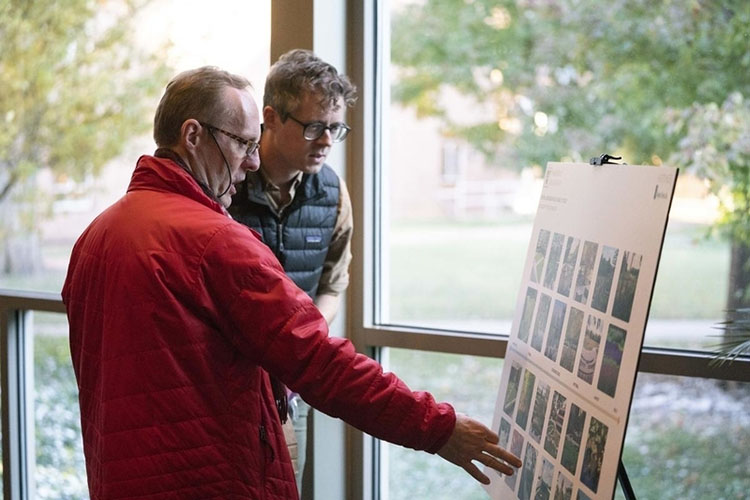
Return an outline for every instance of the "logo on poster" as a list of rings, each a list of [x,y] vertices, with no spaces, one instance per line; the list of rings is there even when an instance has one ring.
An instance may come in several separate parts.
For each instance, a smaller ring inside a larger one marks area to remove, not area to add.
[[[654,200],[659,199],[664,199],[664,200],[668,199],[668,193],[665,191],[660,191],[659,187],[661,187],[657,184],[654,191],[653,198]]]

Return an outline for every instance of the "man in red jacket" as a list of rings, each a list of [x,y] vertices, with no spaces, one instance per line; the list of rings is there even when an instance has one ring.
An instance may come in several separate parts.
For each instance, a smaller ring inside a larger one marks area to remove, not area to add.
[[[167,87],[155,115],[154,136],[158,148],[153,156],[140,157],[125,195],[96,218],[75,244],[62,294],[69,318],[71,351],[78,387],[89,488],[91,499],[293,499],[299,497],[280,422],[281,398],[275,398],[268,377],[272,373],[314,407],[381,439],[437,454],[460,466],[484,484],[489,481],[473,460],[509,475],[521,465],[519,459],[496,445],[499,437],[480,423],[455,412],[448,403],[437,403],[429,393],[411,391],[403,382],[354,349],[348,340],[327,336],[327,324],[309,297],[290,281],[272,253],[251,230],[233,221],[226,213],[237,183],[258,166],[259,116],[246,79],[212,68],[203,68],[179,74]]]

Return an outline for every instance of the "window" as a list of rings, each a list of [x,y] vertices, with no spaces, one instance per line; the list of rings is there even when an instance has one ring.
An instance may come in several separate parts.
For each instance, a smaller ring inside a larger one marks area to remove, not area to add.
[[[694,92],[681,98],[658,93],[658,82],[638,85],[623,81],[627,75],[639,75],[638,63],[652,68],[670,57],[688,56],[675,46],[667,56],[658,51],[662,37],[679,35],[686,38],[704,33],[701,22],[717,22],[710,11],[701,13],[687,25],[674,26],[683,7],[661,5],[653,14],[665,33],[611,33],[611,37],[590,28],[585,19],[601,14],[596,2],[526,5],[516,8],[514,2],[427,2],[393,1],[385,13],[390,25],[390,62],[384,65],[382,85],[389,87],[390,100],[385,105],[384,164],[388,170],[389,218],[382,222],[388,267],[381,270],[389,286],[384,291],[384,323],[468,330],[499,334],[508,333],[546,161],[585,161],[609,148],[630,163],[660,164],[667,161],[683,166],[674,200],[647,331],[646,345],[703,349],[716,341],[713,326],[724,318],[732,266],[729,239],[704,236],[720,221],[719,196],[698,169],[685,168],[686,146],[674,143],[687,134],[674,124],[680,111],[707,102],[720,106],[732,96],[733,88],[711,93]],[[618,21],[606,16],[597,24],[620,29],[652,15],[628,9],[625,1],[618,9]],[[731,61],[723,61],[718,49],[692,55],[714,61],[715,70],[735,73]],[[595,64],[610,57],[634,67],[609,74]],[[558,39],[575,44],[568,54],[550,49]],[[572,115],[577,106],[588,106],[590,123]],[[642,49],[612,48],[619,41],[642,45]],[[749,88],[746,79],[732,83],[737,91]],[[614,87],[626,88],[627,95],[617,100]],[[665,72],[680,70],[678,62],[664,68]],[[742,123],[726,134],[745,132]],[[718,41],[729,51],[734,50],[730,41]],[[648,107],[635,102],[635,98],[649,99]],[[685,80],[685,93],[695,85]],[[673,136],[662,137],[671,125]],[[637,147],[627,142],[642,139]],[[421,293],[411,292],[417,283]]]
[[[683,499],[730,498],[743,494],[750,486],[745,466],[747,445],[750,440],[750,386],[746,383],[727,384],[716,380],[648,374],[638,374],[622,459],[637,498]],[[450,401],[467,414],[484,422],[492,422],[497,386],[502,370],[502,359],[399,349],[388,349],[384,360],[388,368],[401,376],[411,387],[429,390],[440,400]],[[485,500],[488,496],[481,486],[462,470],[435,456],[384,443],[381,483],[384,493],[382,497],[390,500],[433,499]],[[617,500],[625,498],[618,485]]]
[[[3,6],[3,36],[0,40],[2,64],[0,107],[0,275],[0,305],[3,382],[3,466],[0,470],[5,498],[84,499],[88,496],[75,380],[70,359],[66,318],[59,297],[73,243],[90,221],[125,192],[137,158],[156,149],[150,136],[153,114],[164,85],[176,72],[203,65],[215,65],[250,78],[259,103],[270,58],[270,1],[218,0],[214,2],[156,0],[132,6],[124,0],[93,2],[62,2],[46,1]]]
[[[649,449],[660,446],[655,434],[640,442],[649,404],[657,414],[681,415],[681,394],[704,397],[707,407],[730,399],[747,413],[746,383],[733,386],[712,379],[746,380],[747,359],[720,367],[708,366],[727,310],[742,304],[742,280],[736,253],[743,243],[741,214],[731,215],[732,187],[744,185],[733,175],[750,163],[750,157],[733,149],[731,137],[750,133],[744,114],[749,102],[750,80],[736,72],[733,54],[746,52],[728,36],[697,47],[679,40],[705,38],[748,25],[747,7],[731,0],[684,13],[685,7],[665,2],[646,8],[640,1],[623,1],[604,12],[599,2],[393,1],[381,5],[364,31],[378,27],[373,45],[365,52],[363,65],[374,64],[378,82],[372,92],[376,114],[372,141],[381,147],[374,153],[376,174],[364,183],[363,197],[373,200],[358,226],[372,230],[362,240],[374,242],[371,259],[362,262],[363,282],[376,284],[374,298],[365,290],[359,342],[380,352],[383,362],[416,389],[429,389],[490,423],[504,351],[504,335],[509,334],[545,165],[549,161],[586,161],[604,152],[622,156],[628,164],[675,164],[681,167],[653,296],[623,460],[637,492],[647,495],[663,481],[658,472],[643,466]],[[439,460],[383,444],[380,465],[380,498],[428,498],[454,498],[485,494],[464,472],[443,468]],[[687,485],[702,473],[688,458],[670,471],[687,478],[670,490],[668,498],[732,495],[731,483],[746,486],[736,465],[737,449],[730,448],[711,467],[737,473],[700,476],[707,489],[697,495]],[[710,454],[705,438],[666,417],[663,430],[683,441],[666,460]],[[725,429],[722,418],[708,411],[703,422],[717,432]],[[745,442],[746,432],[734,426],[729,441]],[[687,63],[697,58],[705,62],[705,73]],[[476,393],[477,386],[495,374],[495,380]]]
[[[209,5],[198,1],[155,0],[140,7],[128,7],[124,0],[110,0],[78,6],[45,1],[35,3],[33,9],[8,8],[9,34],[0,43],[6,68],[3,88],[11,89],[0,102],[0,114],[7,125],[0,134],[0,158],[4,165],[0,177],[0,288],[59,292],[64,280],[68,258],[76,238],[94,217],[125,193],[137,158],[156,149],[151,136],[154,111],[166,82],[180,71],[211,64],[247,77],[254,84],[256,101],[262,102],[263,83],[270,63],[270,2],[217,1]],[[24,97],[25,90],[15,81],[23,74],[38,95]],[[47,44],[61,47],[63,54],[33,48]],[[44,28],[48,15],[58,24]],[[105,36],[111,37],[110,45],[103,42]],[[30,37],[35,43],[20,43]],[[41,115],[41,126],[33,120]]]

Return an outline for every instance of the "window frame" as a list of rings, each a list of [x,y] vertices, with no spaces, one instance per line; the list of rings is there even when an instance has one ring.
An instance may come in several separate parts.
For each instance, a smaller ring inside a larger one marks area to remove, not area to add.
[[[510,334],[494,335],[475,332],[399,325],[382,322],[385,305],[381,299],[386,284],[383,272],[388,256],[379,250],[387,247],[387,237],[381,230],[382,221],[387,220],[388,206],[380,202],[387,184],[387,173],[382,169],[383,145],[387,140],[387,132],[382,126],[389,99],[387,85],[382,85],[384,72],[384,54],[389,54],[387,2],[366,2],[347,11],[347,24],[350,42],[347,72],[359,86],[360,101],[353,113],[354,133],[349,137],[348,182],[352,194],[355,228],[352,250],[351,279],[346,313],[350,337],[359,351],[380,359],[382,348],[396,348],[455,354],[504,358]],[[739,357],[732,362],[715,363],[715,354],[708,351],[643,346],[637,372],[744,382],[750,382],[750,356]],[[368,500],[380,498],[379,483],[378,442],[356,431],[350,432],[347,456],[363,462],[362,470],[354,470],[349,480],[357,487],[349,489],[351,499]]]
[[[296,1],[273,2],[272,23],[286,38],[272,38],[272,54],[279,55],[290,45],[307,47],[322,53],[320,47],[339,43],[344,32],[346,72],[358,86],[360,99],[348,118],[353,130],[346,142],[345,171],[352,198],[355,231],[352,246],[351,282],[341,320],[333,325],[345,331],[359,351],[378,359],[383,348],[399,348],[433,352],[504,358],[508,337],[466,331],[423,328],[384,323],[380,311],[387,305],[378,302],[385,284],[378,273],[387,258],[378,250],[387,244],[379,230],[381,222],[387,219],[387,207],[380,203],[387,174],[381,170],[382,145],[387,138],[382,126],[384,106],[389,102],[388,91],[378,84],[383,68],[382,54],[388,54],[388,26],[383,2],[336,2],[337,15],[324,18],[326,5],[320,0],[314,2]],[[30,311],[66,313],[59,294],[0,289],[0,390],[2,394],[3,462],[3,492],[6,499],[27,499],[33,480],[33,334],[28,317]],[[379,447],[377,441],[350,427],[325,424],[315,428],[314,454],[316,459],[334,442],[343,442],[343,453],[315,472],[316,496],[362,500],[379,499]],[[750,357],[739,358],[730,363],[712,365],[713,354],[705,351],[646,347],[642,350],[638,371],[647,373],[750,382]],[[286,21],[290,16],[307,26],[303,31],[289,30]],[[330,482],[336,483],[334,490],[323,490]],[[314,22],[313,18],[326,20]]]

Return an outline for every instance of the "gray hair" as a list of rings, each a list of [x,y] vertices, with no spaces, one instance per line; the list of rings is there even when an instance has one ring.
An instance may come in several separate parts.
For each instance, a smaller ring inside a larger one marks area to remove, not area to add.
[[[228,88],[245,89],[252,87],[250,82],[245,78],[211,66],[206,66],[183,72],[174,77],[168,84],[155,113],[153,137],[158,147],[174,146],[178,141],[182,124],[190,118],[220,125],[222,120],[237,120],[242,111],[238,109],[227,108],[224,99],[224,90]]]
[[[284,54],[272,66],[266,80],[264,94],[264,107],[269,106],[275,109],[284,121],[298,106],[304,92],[316,94],[321,97],[320,106],[337,106],[340,97],[348,108],[353,106],[357,99],[356,88],[345,75],[340,75],[332,65],[323,61],[310,51],[302,49],[294,49]]]

